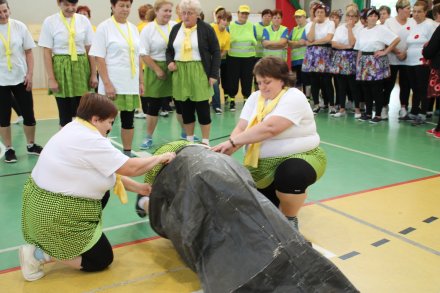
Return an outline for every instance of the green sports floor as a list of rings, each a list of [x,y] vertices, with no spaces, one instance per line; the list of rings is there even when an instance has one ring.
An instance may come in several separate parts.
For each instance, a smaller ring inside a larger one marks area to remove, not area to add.
[[[426,134],[426,130],[435,127],[438,117],[424,125],[416,127],[397,120],[397,95],[393,91],[390,120],[375,125],[354,120],[353,115],[336,119],[323,112],[315,117],[321,139],[321,145],[328,157],[328,167],[322,179],[310,188],[307,203],[299,215],[301,232],[313,242],[314,246],[337,265],[362,292],[440,292],[440,179],[440,140]],[[17,248],[25,242],[21,236],[20,220],[22,187],[38,158],[26,155],[24,135],[20,125],[12,125],[13,139],[18,159],[16,164],[6,164],[1,157],[0,166],[0,218],[1,226],[0,249],[0,292],[55,292],[62,288],[67,292],[131,292],[143,288],[150,292],[193,292],[201,289],[196,276],[183,265],[167,240],[158,239],[145,220],[138,218],[134,211],[134,194],[129,195],[129,203],[123,206],[116,196],[112,196],[103,214],[105,232],[115,249],[115,262],[109,270],[97,274],[87,275],[56,264],[49,264],[45,278],[33,283],[24,282],[20,276]],[[212,115],[211,146],[226,140],[239,117],[241,102],[236,113],[225,111],[223,115]],[[180,130],[173,112],[168,118],[161,117],[153,139],[156,146],[179,138]],[[43,146],[58,129],[58,121],[53,113],[38,115],[37,142]],[[138,148],[142,141],[146,130],[145,119],[135,119],[135,133],[133,148],[139,156],[148,155]],[[38,91],[34,94],[36,113],[40,109],[55,108],[55,101]],[[109,136],[116,146],[120,147],[119,122],[118,120]],[[66,277],[71,278],[76,283],[60,282]],[[242,160],[242,152],[233,155],[238,160]],[[148,268],[138,264],[149,263]],[[200,136],[200,131],[196,128],[196,135]],[[1,148],[0,157],[5,149]]]

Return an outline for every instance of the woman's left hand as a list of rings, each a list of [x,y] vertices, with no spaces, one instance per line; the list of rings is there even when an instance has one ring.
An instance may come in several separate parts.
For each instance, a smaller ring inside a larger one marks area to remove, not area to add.
[[[386,54],[386,52],[382,50],[378,51],[376,51],[374,55],[374,57],[378,58],[377,57],[385,56]]]
[[[139,85],[139,95],[142,96],[144,95],[144,85],[145,84],[141,83]]]
[[[142,195],[146,196],[150,195],[152,188],[150,184],[145,183],[141,183],[139,186],[139,189],[137,193],[138,193]]]
[[[212,151],[222,153],[227,155],[231,155],[235,150],[235,149],[229,141],[225,141],[225,142],[219,144],[211,148]]]
[[[24,84],[26,87],[26,91],[30,92],[31,90],[32,92],[32,80],[33,78],[31,74],[26,74],[24,82]]]
[[[213,78],[209,78],[209,85],[212,86],[217,82],[217,79]]]

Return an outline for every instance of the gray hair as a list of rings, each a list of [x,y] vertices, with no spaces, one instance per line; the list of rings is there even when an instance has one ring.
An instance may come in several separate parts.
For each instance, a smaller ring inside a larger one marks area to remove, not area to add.
[[[202,11],[200,2],[197,0],[182,0],[179,5],[180,6],[180,10],[183,11],[194,10],[198,16],[201,12]]]

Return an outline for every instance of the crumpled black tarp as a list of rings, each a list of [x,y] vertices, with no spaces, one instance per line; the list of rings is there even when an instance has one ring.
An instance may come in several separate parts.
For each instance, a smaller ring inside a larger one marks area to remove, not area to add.
[[[302,236],[296,232],[274,205],[258,192],[248,171],[231,157],[213,152],[201,146],[188,146],[181,150],[175,159],[159,173],[155,180],[150,198],[150,222],[154,230],[160,235],[171,240],[174,246],[186,264],[197,273],[201,281],[204,292],[326,292],[358,292],[337,267],[307,244]]]

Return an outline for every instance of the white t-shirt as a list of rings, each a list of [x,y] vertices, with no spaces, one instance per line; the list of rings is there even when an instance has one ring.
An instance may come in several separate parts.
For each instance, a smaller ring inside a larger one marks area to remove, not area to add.
[[[57,13],[46,18],[43,23],[38,44],[39,46],[52,49],[53,54],[57,55],[64,54],[69,54],[69,32],[61,18],[60,13]],[[75,41],[77,52],[77,54],[85,54],[86,52],[85,46],[89,46],[92,44],[93,36],[93,28],[88,18],[80,14],[75,14]],[[71,18],[65,18],[69,26],[71,22]]]
[[[128,36],[128,25],[130,26],[130,30],[132,37],[135,50],[135,75],[132,77],[130,58],[130,52],[128,43],[117,28],[112,19],[111,17],[98,25],[89,55],[104,58],[106,64],[109,77],[118,94],[128,94],[132,95],[139,94],[139,58],[140,54],[145,54],[143,48],[140,47],[140,40],[138,31],[136,26],[129,22],[119,25],[125,36]],[[102,80],[100,77],[98,88],[98,94],[105,94],[105,88]]]
[[[183,25],[182,25],[179,30],[174,41],[173,46],[175,51],[175,55],[174,60],[179,61],[183,60],[182,59],[182,54],[184,37],[185,35],[183,29]],[[198,33],[196,28],[191,34],[192,59],[194,61],[201,61],[201,58],[198,46]]]
[[[90,129],[76,121],[74,121],[68,124],[51,138],[45,146],[32,172],[32,177],[36,184],[41,188],[52,192],[81,197],[96,199],[101,199],[106,191],[114,187],[115,181],[115,171],[119,169],[129,158],[114,147],[108,139],[104,137],[97,131]]]
[[[315,28],[315,40],[317,40],[321,39],[325,37],[329,34],[334,34],[335,32],[335,24],[332,20],[327,19],[322,23],[316,23]],[[309,22],[310,23],[307,23],[305,27],[305,31],[306,35],[310,32],[311,27],[313,23]]]
[[[386,46],[390,45],[398,36],[386,27],[382,25],[376,25],[370,29],[367,27],[361,28],[356,36],[356,41],[354,49],[364,52],[374,52],[379,50],[383,50]]]
[[[418,24],[417,23],[411,27],[410,31],[406,40],[408,46],[407,53],[407,57],[405,61],[406,65],[413,66],[422,64],[422,57],[423,59],[422,53],[423,47],[431,38],[438,25],[438,23],[432,20],[427,18],[422,23]]]
[[[396,17],[392,17],[387,19],[384,24],[384,25],[397,35],[401,39],[396,48],[401,51],[406,51],[408,47],[406,41],[410,31],[411,27],[417,23],[412,18],[408,18],[406,23],[402,25],[397,21]],[[405,65],[406,61],[405,60],[401,61],[398,59],[394,53],[390,52],[388,55],[389,59],[391,65]]]
[[[275,109],[264,118],[267,119],[273,116],[278,116],[292,121],[293,125],[278,135],[262,142],[260,150],[260,158],[283,156],[299,153],[311,150],[319,146],[320,138],[317,132],[313,113],[309,104],[304,94],[296,88],[290,88],[281,98]],[[239,117],[249,122],[256,114],[259,95],[261,91],[256,91],[248,98]]]
[[[141,45],[145,51],[145,55],[150,56],[153,60],[158,61],[166,61],[166,57],[165,53],[168,42],[169,35],[172,28],[176,23],[175,21],[169,21],[169,23],[165,25],[159,25],[154,21],[145,27],[140,34]],[[163,33],[163,36],[159,31],[160,29]],[[165,41],[164,37],[165,35],[167,39]]]
[[[0,40],[0,86],[5,86],[16,85],[24,82],[25,76],[27,72],[27,66],[25,54],[25,51],[36,47],[31,35],[25,24],[17,20],[9,19],[10,27],[10,48],[12,52],[11,58],[12,68],[11,72],[8,69],[5,45]],[[0,35],[1,33],[7,42],[8,36],[8,24],[0,24]]]
[[[348,33],[348,29],[345,23],[344,23],[337,28],[333,37],[332,41],[342,44],[347,45],[349,45]],[[355,37],[356,37],[357,33],[362,28],[356,25],[352,28],[352,30]]]

